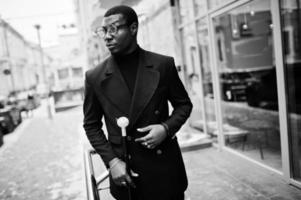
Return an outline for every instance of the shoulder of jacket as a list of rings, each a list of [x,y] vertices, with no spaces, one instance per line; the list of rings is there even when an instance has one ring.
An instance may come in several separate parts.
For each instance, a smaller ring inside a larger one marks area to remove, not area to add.
[[[145,52],[147,55],[147,57],[151,57],[155,59],[162,60],[173,60],[173,57],[166,55],[153,52],[145,50]]]
[[[105,60],[93,68],[90,69],[86,71],[86,79],[94,79],[94,77],[98,77],[102,74],[103,74],[106,68],[106,65],[109,58],[106,58]]]

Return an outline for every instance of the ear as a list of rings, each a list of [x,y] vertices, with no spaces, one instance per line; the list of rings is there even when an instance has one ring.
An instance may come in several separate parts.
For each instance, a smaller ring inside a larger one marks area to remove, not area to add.
[[[135,22],[130,25],[130,30],[132,35],[136,35],[138,31],[138,24]]]

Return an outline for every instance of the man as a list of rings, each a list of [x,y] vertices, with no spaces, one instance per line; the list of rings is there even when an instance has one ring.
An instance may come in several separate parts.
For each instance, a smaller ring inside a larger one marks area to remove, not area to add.
[[[111,53],[110,57],[103,61],[100,65],[86,72],[84,111],[84,126],[88,139],[110,171],[110,192],[118,200],[128,199],[128,188],[131,188],[132,199],[139,200],[184,200],[184,192],[187,187],[187,178],[181,152],[175,135],[189,116],[192,108],[192,104],[184,87],[180,80],[176,70],[173,58],[149,52],[140,48],[137,43],[138,20],[135,12],[132,8],[125,6],[117,6],[110,9],[105,13],[101,27],[95,32],[103,38],[107,47]],[[129,118],[129,124],[127,128],[127,142],[129,157],[129,167],[133,173],[127,173],[123,155],[121,131],[115,120],[122,116]],[[102,129],[102,117],[104,117],[108,132],[107,139]],[[173,112],[169,117],[168,100],[173,107]]]

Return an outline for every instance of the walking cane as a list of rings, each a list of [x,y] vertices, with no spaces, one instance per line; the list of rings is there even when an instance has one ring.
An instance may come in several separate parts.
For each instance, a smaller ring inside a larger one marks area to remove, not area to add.
[[[126,170],[129,176],[131,173],[130,174],[129,162],[129,158],[127,146],[126,137],[127,136],[126,131],[126,127],[128,126],[129,122],[128,118],[124,117],[121,117],[117,119],[117,125],[121,128],[122,134],[122,141],[124,153],[124,159],[126,166]],[[127,182],[128,194],[128,199],[131,200],[131,189],[129,184]]]

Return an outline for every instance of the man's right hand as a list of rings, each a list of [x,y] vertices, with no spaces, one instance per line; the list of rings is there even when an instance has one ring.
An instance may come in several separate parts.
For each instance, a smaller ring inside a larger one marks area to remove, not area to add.
[[[110,169],[110,173],[115,184],[119,186],[125,186],[128,184],[133,187],[135,188],[135,184],[133,182],[131,178],[128,174],[126,170],[126,163],[121,160],[117,158],[115,158],[109,162]]]

